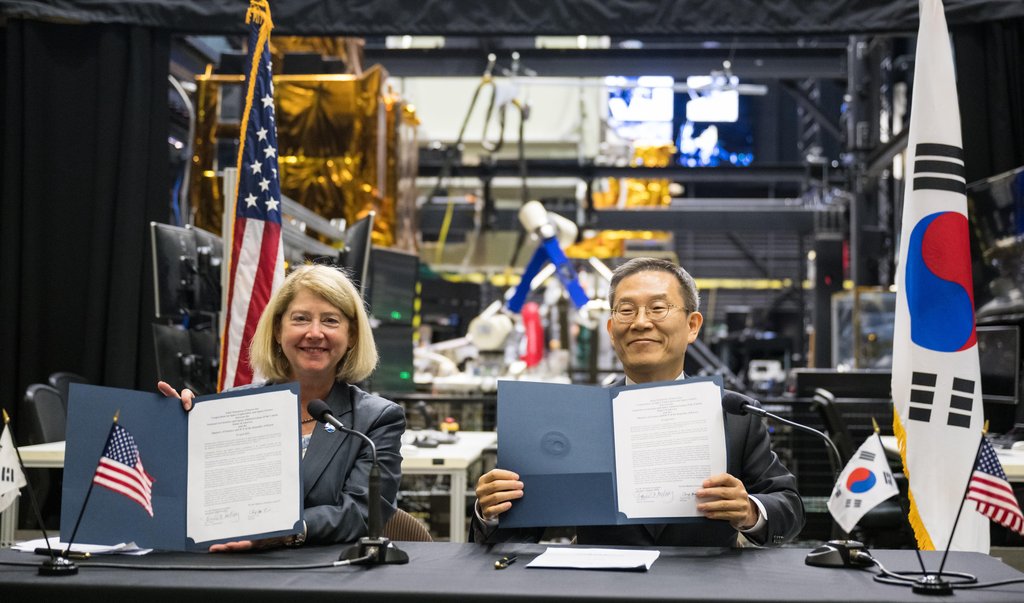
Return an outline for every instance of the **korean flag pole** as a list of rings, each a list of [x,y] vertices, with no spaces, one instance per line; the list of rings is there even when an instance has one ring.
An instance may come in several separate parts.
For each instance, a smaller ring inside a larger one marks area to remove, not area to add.
[[[56,576],[63,576],[74,575],[78,573],[78,568],[75,563],[64,556],[58,555],[51,545],[34,491],[27,479],[27,473],[20,453],[14,440],[13,434],[10,428],[10,420],[6,410],[2,410],[4,429],[0,439],[0,471],[11,473],[13,477],[12,481],[15,485],[15,490],[27,486],[30,504],[35,515],[37,523],[43,535],[49,559],[43,561],[38,570],[39,575]],[[16,457],[18,466],[12,466],[12,457]]]

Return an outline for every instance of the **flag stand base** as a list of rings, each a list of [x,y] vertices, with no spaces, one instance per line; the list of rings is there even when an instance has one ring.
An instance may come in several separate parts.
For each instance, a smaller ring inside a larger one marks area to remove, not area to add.
[[[872,565],[864,543],[854,540],[831,540],[813,550],[805,557],[805,563],[812,566],[825,567],[864,567]]]
[[[72,561],[62,556],[58,556],[53,558],[43,561],[40,566],[38,571],[39,575],[48,576],[69,576],[78,574],[78,566]]]
[[[916,594],[944,596],[953,594],[952,584],[944,579],[939,575],[933,574],[927,574],[917,579],[912,586],[912,591]]]

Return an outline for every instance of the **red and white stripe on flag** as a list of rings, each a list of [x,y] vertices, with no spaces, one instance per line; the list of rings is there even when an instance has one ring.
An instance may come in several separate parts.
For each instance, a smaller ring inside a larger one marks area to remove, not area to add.
[[[1024,517],[1012,487],[1009,482],[993,448],[987,440],[983,439],[975,468],[970,481],[967,499],[975,502],[977,511],[999,524],[1020,534],[1024,534]]]
[[[253,0],[247,15],[250,31],[246,102],[241,127],[237,192],[233,200],[235,209],[231,231],[231,251],[227,281],[219,381],[219,390],[253,382],[254,375],[249,359],[249,346],[258,321],[271,296],[284,280],[284,265],[280,206],[281,200],[273,94],[272,68],[270,59],[269,36],[272,25],[269,8],[265,0]]]
[[[99,463],[93,478],[93,482],[125,496],[141,505],[152,518],[154,514],[152,504],[152,487],[154,480],[144,469],[138,449],[133,437],[128,431],[116,423],[112,428]]]

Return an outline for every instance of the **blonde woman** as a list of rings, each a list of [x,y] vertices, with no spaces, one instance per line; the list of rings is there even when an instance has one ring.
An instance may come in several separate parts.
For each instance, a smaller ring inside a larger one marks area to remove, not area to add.
[[[404,411],[398,404],[366,392],[354,385],[369,376],[377,365],[378,357],[365,307],[351,281],[338,269],[321,265],[304,265],[293,270],[270,300],[256,328],[250,350],[251,366],[267,380],[242,387],[254,388],[272,384],[298,382],[302,441],[302,475],[305,533],[286,537],[212,545],[211,552],[240,551],[284,545],[350,543],[367,534],[368,511],[367,494],[372,455],[360,439],[321,425],[306,411],[310,400],[323,399],[342,423],[369,436],[375,443],[380,464],[382,521],[386,522],[394,510],[401,474],[401,437],[405,428]],[[179,395],[170,384],[159,382],[158,389],[167,396],[179,397],[186,411],[191,408],[194,394],[186,389]]]

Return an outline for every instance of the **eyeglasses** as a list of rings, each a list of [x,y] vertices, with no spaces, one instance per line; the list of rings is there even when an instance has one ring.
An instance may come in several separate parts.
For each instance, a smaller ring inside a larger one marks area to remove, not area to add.
[[[653,322],[659,322],[667,318],[671,311],[682,307],[669,303],[660,301],[656,301],[648,305],[638,305],[628,302],[620,303],[613,311],[613,315],[618,323],[629,324],[634,322],[639,315],[641,309],[645,309],[647,319]]]

